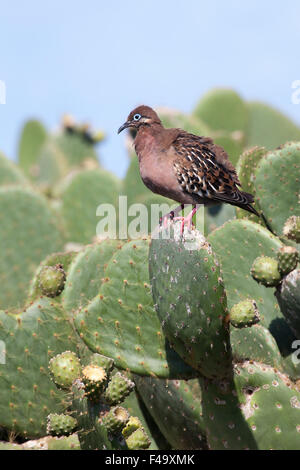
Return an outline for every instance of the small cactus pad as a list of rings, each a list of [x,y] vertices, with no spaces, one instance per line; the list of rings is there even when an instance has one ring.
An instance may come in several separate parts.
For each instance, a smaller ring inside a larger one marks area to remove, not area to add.
[[[265,364],[267,364],[279,370],[283,370],[282,356],[281,355],[278,347],[274,338],[268,329],[259,324],[250,326],[250,328],[240,328],[232,327],[230,333],[230,338],[234,362],[239,363],[250,359]]]
[[[46,432],[46,419],[49,413],[63,413],[68,403],[66,393],[58,389],[55,384],[51,381],[48,370],[49,358],[69,348],[76,350],[76,344],[73,330],[67,319],[65,314],[58,304],[48,298],[43,298],[32,304],[25,312],[18,314],[7,314],[0,311],[0,339],[5,345],[5,352],[4,363],[0,363],[0,425],[25,437],[37,437],[44,436]]]
[[[279,249],[277,253],[278,267],[281,274],[281,275],[285,275],[295,269],[299,261],[299,254],[296,248],[291,246],[284,246]]]
[[[129,450],[140,450],[147,449],[151,446],[151,441],[143,428],[138,428],[132,433],[127,437],[125,439],[127,446]]]
[[[56,385],[62,388],[66,389],[70,388],[74,380],[81,376],[81,365],[79,360],[75,353],[70,351],[66,351],[62,353],[57,355],[50,360],[49,364],[49,368],[54,381]]]
[[[115,435],[121,432],[126,425],[129,419],[129,415],[128,411],[124,408],[120,406],[116,406],[111,408],[109,412],[105,413],[101,418],[102,425],[106,428],[109,433]]]
[[[297,216],[293,215],[285,222],[283,230],[283,235],[289,239],[296,241],[296,243],[300,243],[300,216]]]
[[[199,232],[195,231],[193,244],[188,243],[177,237],[180,229],[180,223],[170,225],[170,232],[162,230],[158,237],[152,240],[149,256],[149,268],[153,297],[162,326],[163,330],[175,351],[191,366],[209,377],[226,375],[231,366],[231,361],[228,325],[225,320],[226,314],[226,295],[221,278],[219,265],[213,254],[210,246]]]
[[[299,193],[300,151],[300,142],[297,143],[287,143],[280,148],[267,154],[260,161],[257,167],[255,177],[255,182],[256,196],[259,200],[259,205],[269,225],[274,233],[281,236],[287,216],[300,216]]]
[[[88,365],[83,368],[82,373],[82,381],[84,385],[85,392],[87,397],[93,401],[99,400],[101,394],[104,390],[107,384],[107,375],[104,368],[96,365]]]
[[[76,419],[69,415],[52,413],[47,416],[47,433],[56,436],[68,435],[72,433],[75,429],[77,425]]]
[[[162,331],[158,317],[154,309],[150,286],[148,266],[149,240],[136,240],[124,244],[121,249],[116,252],[108,263],[105,273],[105,281],[101,286],[99,294],[83,308],[79,311],[75,318],[75,325],[81,337],[92,351],[105,355],[114,359],[116,366],[124,369],[128,368],[135,373],[146,375],[155,374],[162,377],[194,377],[196,372],[183,362],[177,354],[170,348]]]
[[[39,274],[39,286],[41,290],[42,294],[43,294],[49,297],[57,297],[62,291],[64,287],[66,276],[65,272],[61,264],[58,264],[54,266],[44,266]]]
[[[259,322],[259,314],[257,306],[254,300],[247,299],[247,300],[242,301],[232,307],[230,311],[230,322],[234,327],[239,328],[249,327]]]
[[[131,392],[135,386],[134,382],[133,382],[124,375],[119,372],[117,372],[111,379],[105,391],[105,400],[108,404],[112,405],[116,405],[124,401],[124,400]]]
[[[251,274],[254,279],[258,282],[262,284],[267,287],[274,287],[280,282],[281,278],[279,271],[278,261],[274,258],[263,256],[255,259],[251,268]]]
[[[283,278],[282,284],[278,288],[276,294],[281,310],[285,317],[287,322],[297,338],[300,338],[300,269],[295,269]]]
[[[18,157],[19,163],[21,167],[27,176],[33,176],[37,162],[40,151],[47,137],[47,133],[43,125],[39,122],[35,120],[31,120],[26,122],[22,131],[20,140],[19,145]]]

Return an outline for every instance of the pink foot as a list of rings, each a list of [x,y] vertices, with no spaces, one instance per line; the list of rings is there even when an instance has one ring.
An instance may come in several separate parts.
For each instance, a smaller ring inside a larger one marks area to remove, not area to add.
[[[197,209],[195,206],[187,217],[177,217],[173,218],[174,221],[181,220],[181,227],[180,231],[181,235],[183,234],[184,230],[184,225],[187,225],[188,230],[190,230],[192,225],[192,219],[194,215],[197,211]]]

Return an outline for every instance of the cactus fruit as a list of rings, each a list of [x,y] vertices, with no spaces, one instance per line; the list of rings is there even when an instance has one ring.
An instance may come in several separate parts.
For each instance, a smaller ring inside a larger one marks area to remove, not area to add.
[[[285,317],[287,322],[297,338],[300,338],[300,269],[295,269],[285,276],[281,284],[278,288],[276,292],[276,296],[278,300],[281,310]]]
[[[107,384],[107,375],[105,371],[102,367],[95,365],[88,365],[83,368],[82,373],[82,382],[84,383],[84,387],[86,395],[90,400],[95,401],[99,400],[100,396],[104,390]]]
[[[252,265],[251,270],[251,274],[254,279],[258,282],[262,284],[267,287],[273,287],[279,284],[281,280],[281,276],[279,272],[279,267],[278,262],[276,259],[269,257],[263,256],[255,259]]]
[[[131,392],[135,386],[133,382],[124,375],[119,372],[117,372],[111,379],[105,391],[105,400],[108,404],[112,405],[116,405],[124,401],[124,400]]]
[[[53,380],[57,386],[65,389],[69,389],[76,378],[77,379],[81,374],[81,365],[79,360],[75,353],[70,351],[66,351],[57,355],[50,360],[49,365],[49,369],[51,373]]]
[[[107,412],[101,416],[101,422],[102,424],[110,434],[115,435],[121,432],[126,425],[129,420],[129,415],[128,411],[124,408],[120,406],[115,406]]]
[[[145,432],[143,428],[139,427],[127,437],[126,436],[125,441],[129,450],[139,450],[148,449],[151,444],[151,442],[149,438]]]
[[[42,293],[48,297],[56,297],[61,294],[64,287],[66,276],[65,272],[61,264],[58,264],[54,266],[44,266],[39,274],[38,282]]]
[[[300,216],[295,216],[293,215],[285,222],[283,230],[283,235],[289,239],[296,241],[296,243],[300,243]]]
[[[259,322],[260,318],[257,306],[254,300],[247,299],[247,300],[242,301],[232,307],[230,311],[230,322],[234,327],[239,328],[249,327]]]
[[[69,415],[52,413],[47,416],[47,433],[56,436],[68,435],[72,433],[76,429],[77,423],[76,419]]]
[[[295,269],[299,261],[299,254],[296,248],[291,246],[284,246],[279,249],[277,253],[278,267],[281,274],[281,275],[285,275]]]

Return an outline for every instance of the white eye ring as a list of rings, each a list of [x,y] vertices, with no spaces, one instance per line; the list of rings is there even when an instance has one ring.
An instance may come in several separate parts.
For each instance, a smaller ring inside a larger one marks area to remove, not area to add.
[[[136,114],[133,116],[133,120],[136,121],[138,121],[141,117],[141,115],[140,114]]]

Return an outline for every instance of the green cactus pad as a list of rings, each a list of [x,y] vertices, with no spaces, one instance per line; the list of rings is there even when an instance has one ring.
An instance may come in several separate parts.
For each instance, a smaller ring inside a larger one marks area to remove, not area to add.
[[[262,256],[255,259],[252,265],[251,270],[251,274],[254,279],[259,283],[267,287],[273,287],[277,285],[281,280],[281,276],[279,270],[278,261],[274,258],[269,257],[265,256]]]
[[[65,389],[69,389],[74,381],[81,376],[81,365],[79,359],[74,352],[66,351],[57,355],[50,360],[49,365],[49,369],[51,373],[53,380],[57,386]]]
[[[102,424],[110,434],[116,435],[121,432],[126,425],[129,419],[129,415],[128,411],[124,408],[120,406],[116,406],[112,408],[111,407],[110,411],[103,415],[101,419]]]
[[[106,209],[99,220],[100,214],[97,214],[97,208],[102,204],[111,204],[112,210],[116,210],[117,198],[119,191],[119,183],[115,176],[106,171],[99,169],[92,170],[86,170],[76,173],[71,179],[67,178],[66,182],[63,186],[60,194],[62,199],[61,213],[68,239],[73,242],[82,243],[89,243],[97,236],[102,237],[107,237],[108,235],[98,230],[99,225],[106,215]],[[116,238],[118,234],[111,233],[111,238]],[[112,227],[115,228],[115,223]],[[105,227],[104,230],[109,230]]]
[[[247,144],[251,146],[257,145],[266,147],[269,151],[283,144],[287,141],[296,140],[300,140],[300,128],[287,117],[267,104],[259,102],[248,102],[247,104],[249,119],[249,124],[247,130]]]
[[[249,328],[245,328],[239,329],[235,327],[231,328],[230,337],[234,362],[240,363],[246,360],[252,360],[269,365],[279,370],[283,370],[284,368],[281,355],[275,340],[269,330],[259,324],[253,325]]]
[[[297,216],[293,215],[285,222],[283,230],[283,235],[289,239],[293,240],[297,243],[300,243],[300,216]]]
[[[47,416],[47,433],[56,436],[68,435],[72,433],[75,429],[77,425],[76,419],[69,415],[52,413]]]
[[[292,450],[300,449],[299,425],[300,409],[300,394],[288,377],[269,366],[251,361],[235,367],[233,380],[215,382],[207,380],[202,380],[203,405],[204,420],[206,425],[209,448],[215,450],[237,450],[241,449],[280,450]]]
[[[46,139],[47,135],[46,131],[43,125],[39,122],[35,120],[31,120],[26,122],[22,130],[19,144],[18,157],[19,164],[27,176],[33,176],[40,151]]]
[[[281,275],[285,275],[295,269],[299,261],[299,254],[296,248],[291,246],[284,246],[279,249],[277,253],[278,267],[281,274]]]
[[[44,199],[30,190],[16,187],[2,187],[0,191],[0,246],[5,247],[0,254],[0,308],[20,307],[26,298],[30,281],[38,265],[46,255],[54,251],[58,251],[62,246],[62,238],[53,215]]]
[[[122,248],[118,250],[109,262],[105,272],[106,281],[101,286],[100,293],[75,316],[75,325],[81,337],[92,351],[111,357],[118,368],[129,369],[138,374],[147,375],[153,374],[163,377],[189,377],[194,376],[195,372],[179,358],[177,354],[169,346],[160,327],[160,323],[154,308],[150,288],[148,265],[149,242],[145,240],[137,240],[123,244]]]
[[[229,309],[237,303],[248,298],[255,299],[260,313],[260,323],[268,328],[271,322],[277,317],[281,317],[276,300],[272,289],[267,289],[252,279],[250,272],[253,261],[260,256],[273,256],[282,245],[279,239],[273,236],[268,230],[253,222],[246,220],[234,220],[228,222],[208,235],[208,240],[221,263],[222,270],[222,274],[226,288]]]
[[[276,294],[281,310],[285,317],[287,322],[297,338],[300,338],[300,269],[295,269],[283,278],[282,284],[278,288]]]
[[[230,311],[230,322],[234,327],[238,328],[242,328],[249,327],[259,322],[259,313],[256,304],[254,300],[247,299],[240,302],[232,307]]]
[[[213,254],[210,246],[199,232],[193,231],[194,240],[192,244],[177,237],[181,224],[170,224],[170,233],[162,230],[157,238],[152,240],[149,256],[149,267],[152,292],[158,315],[161,321],[163,330],[172,346],[188,364],[206,376],[210,377],[226,375],[231,366],[231,360],[228,323],[226,323],[226,294],[223,286],[218,263]]]
[[[64,307],[68,313],[73,314],[75,311],[84,306],[96,296],[102,284],[105,280],[105,269],[113,254],[122,247],[122,242],[117,240],[107,240],[86,247],[81,251],[77,255],[70,267],[62,296],[62,300]]]
[[[195,449],[206,449],[205,427],[203,417],[201,400],[202,402],[201,390],[199,384],[198,379],[194,379],[186,381],[180,380],[166,380],[153,378],[134,376],[134,380],[136,384],[138,391],[150,414],[157,424],[161,432],[174,449],[180,450]]]
[[[296,143],[288,143],[276,150],[268,153],[265,157],[261,159],[257,167],[255,177],[255,183],[256,195],[259,200],[259,205],[269,225],[274,233],[281,236],[286,218],[292,216],[300,216],[299,193],[298,189],[299,185],[300,157],[300,142]]]
[[[206,93],[196,107],[193,113],[195,116],[201,119],[213,130],[222,130],[233,131],[240,130],[246,133],[248,125],[248,115],[247,106],[238,94],[234,90],[228,89],[218,89],[216,88]]]
[[[105,391],[104,397],[106,402],[111,405],[116,405],[124,401],[125,398],[131,393],[135,386],[134,382],[133,382],[124,375],[119,372],[117,372],[110,380],[107,387]]]
[[[4,364],[0,364],[0,425],[25,437],[36,437],[46,435],[46,418],[49,413],[62,413],[67,405],[67,397],[65,393],[59,390],[51,380],[49,375],[48,368],[49,359],[56,354],[64,351],[67,347],[77,349],[72,328],[60,307],[48,298],[44,298],[34,303],[24,312],[20,314],[10,314],[0,313],[0,338],[5,346],[6,354]]]

